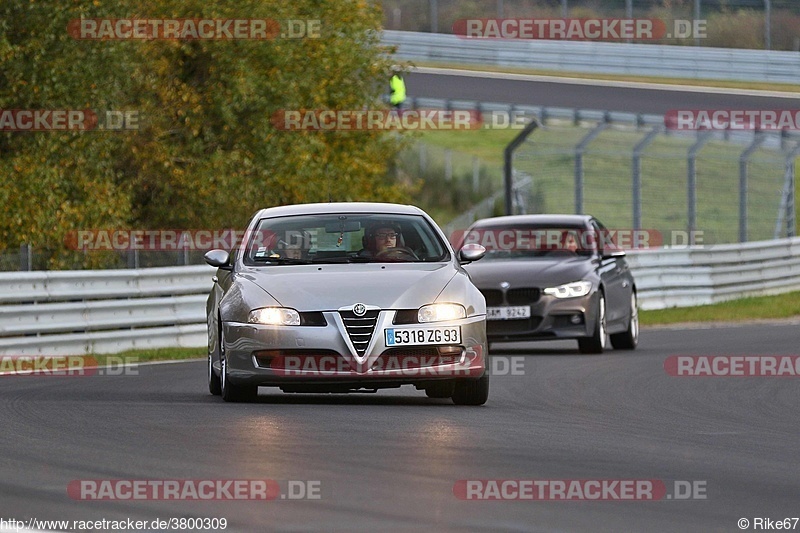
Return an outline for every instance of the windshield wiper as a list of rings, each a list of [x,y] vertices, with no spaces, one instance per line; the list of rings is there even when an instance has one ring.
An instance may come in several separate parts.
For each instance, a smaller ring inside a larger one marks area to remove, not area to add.
[[[258,262],[280,264],[309,264],[312,262],[306,259],[302,259],[279,257],[257,257],[252,260]]]

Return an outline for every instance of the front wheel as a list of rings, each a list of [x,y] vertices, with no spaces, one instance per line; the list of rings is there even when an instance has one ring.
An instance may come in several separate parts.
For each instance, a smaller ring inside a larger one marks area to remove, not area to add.
[[[221,382],[220,377],[214,371],[212,363],[213,359],[211,353],[209,353],[208,358],[208,385],[210,393],[217,396],[221,394]]]
[[[221,395],[224,401],[229,402],[248,402],[254,400],[257,396],[258,386],[244,385],[238,385],[231,383],[228,373],[227,357],[224,347],[224,339],[220,334],[220,363],[221,367],[220,375]]]
[[[628,329],[620,333],[610,335],[611,344],[615,349],[632,350],[636,348],[638,344],[639,330],[639,324],[637,302],[637,297],[635,291],[631,297],[631,308]]]
[[[452,401],[457,405],[467,405],[476,406],[485,404],[488,399],[489,389],[489,376],[487,372],[482,377],[475,379],[460,379],[456,381],[452,396]]]
[[[606,317],[606,308],[604,294],[601,292],[598,293],[598,306],[596,314],[595,325],[594,331],[592,336],[578,339],[579,351],[584,354],[599,354],[603,352],[606,346],[607,340]]]

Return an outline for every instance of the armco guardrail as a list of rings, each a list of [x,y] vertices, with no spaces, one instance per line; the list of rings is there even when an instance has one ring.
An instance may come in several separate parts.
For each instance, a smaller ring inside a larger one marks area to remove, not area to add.
[[[675,77],[693,79],[718,79],[767,82],[800,83],[800,53],[793,52],[644,44],[566,41],[470,39],[453,35],[385,30],[383,34],[383,44],[398,46],[397,57],[403,60],[535,69],[585,73],[623,74],[645,76]]]
[[[783,293],[800,290],[800,237],[788,239],[676,249],[658,249],[639,251],[628,256],[639,294],[641,309],[658,309],[710,304],[743,297]]]
[[[47,271],[0,273],[0,355],[60,355],[94,353],[116,353],[124,350],[182,346],[201,347],[206,344],[205,302],[212,285],[211,278],[216,270],[206,265],[196,266],[122,270],[76,271]]]
[[[212,285],[213,268],[203,265],[132,270],[17,272],[0,274],[0,355],[58,355],[96,353],[116,353],[124,350],[180,346],[203,348],[206,344],[205,300]],[[639,293],[641,309],[653,309],[708,304],[745,296],[772,294],[800,290],[800,237],[780,240],[680,249],[657,249],[633,252],[628,255]]]

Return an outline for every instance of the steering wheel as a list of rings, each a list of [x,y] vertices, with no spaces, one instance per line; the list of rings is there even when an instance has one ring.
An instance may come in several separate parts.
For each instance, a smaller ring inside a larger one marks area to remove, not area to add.
[[[389,248],[377,253],[374,258],[402,261],[406,261],[411,260],[416,261],[420,260],[414,251],[406,247],[395,247],[393,248]]]

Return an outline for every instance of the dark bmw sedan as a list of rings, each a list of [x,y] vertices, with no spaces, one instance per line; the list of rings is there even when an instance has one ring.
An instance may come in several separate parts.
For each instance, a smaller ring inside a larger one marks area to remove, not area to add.
[[[487,337],[490,342],[566,339],[577,339],[580,353],[602,353],[609,341],[615,349],[635,349],[638,343],[639,326],[638,320],[636,286],[623,252],[607,237],[612,234],[595,218],[587,215],[517,215],[479,220],[468,229],[462,239],[463,244],[478,243],[488,249],[485,257],[479,262],[465,266],[475,284],[485,296],[487,308]]]

